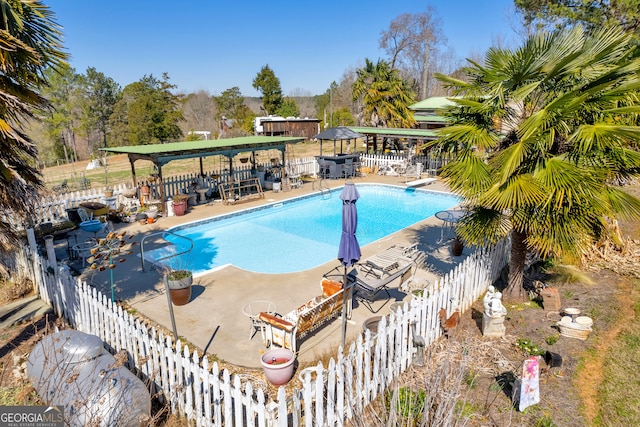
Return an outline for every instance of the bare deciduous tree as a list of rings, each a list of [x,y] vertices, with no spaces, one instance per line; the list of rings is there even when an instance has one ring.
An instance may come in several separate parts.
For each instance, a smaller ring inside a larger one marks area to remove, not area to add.
[[[314,99],[313,95],[310,91],[300,88],[296,88],[289,92],[289,97],[293,99],[297,105],[299,109],[299,117],[316,117],[316,111]]]
[[[382,32],[380,39],[380,45],[390,57],[391,67],[403,70],[402,74],[415,82],[415,86],[419,88],[420,98],[424,100],[428,95],[429,81],[431,77],[430,55],[447,40],[442,32],[440,19],[437,15],[437,11],[431,6],[427,6],[426,12],[415,14],[402,14],[393,20],[387,30]]]
[[[186,120],[180,124],[184,134],[187,135],[190,130],[203,131],[209,131],[215,133],[218,129],[218,125],[215,119],[216,106],[211,95],[207,92],[201,90],[196,93],[188,94],[183,101],[183,113]]]

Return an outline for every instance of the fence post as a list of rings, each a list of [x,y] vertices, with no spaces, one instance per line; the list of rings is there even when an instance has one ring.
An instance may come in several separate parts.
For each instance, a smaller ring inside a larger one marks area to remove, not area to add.
[[[54,245],[53,244],[53,235],[48,235],[44,237],[44,238],[47,255],[49,267],[53,269],[53,271],[57,273],[57,263]]]
[[[35,232],[33,228],[27,228],[26,232],[27,234],[27,238],[30,248],[32,252],[37,252],[37,245],[35,236]]]

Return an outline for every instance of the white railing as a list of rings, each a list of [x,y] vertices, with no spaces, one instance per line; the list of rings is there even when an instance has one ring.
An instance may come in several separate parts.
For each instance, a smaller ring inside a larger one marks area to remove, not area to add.
[[[432,287],[429,296],[412,299],[404,311],[383,318],[374,337],[368,332],[353,343],[345,354],[340,353],[325,367],[318,363],[319,376],[312,382],[307,378],[301,389],[288,396],[282,386],[276,396],[266,396],[262,388],[239,375],[232,376],[226,369],[220,372],[217,363],[210,364],[206,358],[152,328],[147,327],[137,318],[112,304],[111,300],[86,284],[76,282],[65,266],[60,267],[57,274],[52,273],[44,259],[27,249],[17,252],[16,273],[32,276],[41,298],[50,304],[73,328],[100,336],[113,351],[126,350],[131,357],[128,367],[153,384],[174,411],[183,414],[199,426],[271,425],[285,427],[291,419],[294,425],[343,425],[345,421],[356,416],[410,365],[413,351],[410,324],[415,320],[417,332],[429,346],[442,334],[437,313],[441,307],[447,307],[451,298],[458,299],[462,313],[468,309],[499,276],[508,259],[510,243],[506,240],[489,249],[476,251]]]

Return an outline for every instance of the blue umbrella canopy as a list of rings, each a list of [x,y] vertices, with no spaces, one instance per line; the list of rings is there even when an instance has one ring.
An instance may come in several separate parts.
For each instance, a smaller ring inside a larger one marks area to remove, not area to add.
[[[351,266],[360,260],[361,254],[360,248],[356,236],[356,232],[358,220],[356,205],[359,195],[355,185],[351,182],[347,182],[344,187],[340,195],[343,202],[342,213],[342,232],[338,254],[338,258],[345,267]]]
[[[360,248],[356,236],[356,232],[358,219],[357,215],[356,202],[359,198],[359,194],[355,186],[352,182],[346,182],[340,196],[343,202],[342,213],[342,233],[338,253],[338,258],[344,267],[344,280],[343,285],[345,290],[343,294],[342,325],[342,348],[344,349],[345,345],[347,308],[348,304],[351,299],[351,293],[348,287],[347,268],[353,265],[360,260],[361,254]]]

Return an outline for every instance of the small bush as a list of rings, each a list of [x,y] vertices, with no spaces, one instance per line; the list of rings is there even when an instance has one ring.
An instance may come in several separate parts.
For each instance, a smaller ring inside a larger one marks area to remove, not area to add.
[[[421,423],[422,415],[424,408],[426,396],[426,392],[423,390],[414,391],[406,387],[402,387],[395,392],[389,390],[386,394],[386,405],[389,410],[394,404],[395,411],[401,418],[408,421],[412,420],[418,425]]]
[[[553,345],[557,342],[559,338],[559,334],[555,334],[553,335],[548,336],[545,338],[545,342],[549,345]]]
[[[516,346],[522,351],[525,356],[538,356],[544,354],[545,350],[541,348],[537,345],[530,341],[532,340],[519,338],[516,343]]]

